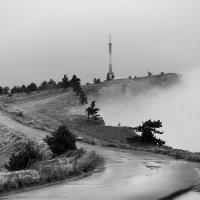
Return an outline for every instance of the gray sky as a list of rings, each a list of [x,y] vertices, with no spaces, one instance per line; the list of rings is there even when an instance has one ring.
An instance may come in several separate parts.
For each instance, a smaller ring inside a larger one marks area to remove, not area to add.
[[[75,73],[81,78],[83,82],[91,82],[94,77],[104,79],[108,70],[108,34],[112,33],[113,49],[113,69],[117,77],[127,77],[130,75],[146,75],[148,70],[154,73],[167,72],[177,72],[200,65],[200,0],[83,0],[0,0],[0,85],[7,85],[12,86],[15,84],[29,83],[33,81],[37,83],[52,78],[57,81],[60,80],[65,73],[70,77]]]

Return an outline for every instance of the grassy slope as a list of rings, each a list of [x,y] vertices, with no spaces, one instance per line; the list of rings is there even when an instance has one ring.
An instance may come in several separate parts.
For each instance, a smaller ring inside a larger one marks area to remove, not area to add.
[[[86,116],[71,112],[72,108],[79,109],[78,104],[78,96],[70,89],[65,91],[61,90],[49,91],[27,95],[24,94],[11,97],[8,102],[7,98],[1,99],[3,103],[8,103],[9,106],[2,105],[3,109],[7,109],[9,113],[15,112],[11,110],[11,105],[15,108],[22,109],[25,117],[15,117],[15,119],[26,125],[41,129],[50,132],[56,129],[61,123],[65,123],[77,136],[82,136],[87,139],[96,141],[104,144],[113,143],[126,143],[127,138],[134,134],[133,129],[126,127],[99,126],[95,125],[86,125]],[[159,75],[134,79],[124,79],[108,81],[105,81],[100,84],[92,84],[83,86],[83,91],[87,94],[89,98],[98,99],[101,94],[102,96],[101,89],[108,89],[109,93],[109,87],[116,86],[120,88],[125,88],[128,86],[132,88],[132,92],[141,92],[156,87],[166,87],[175,83],[178,79],[177,74],[168,74],[163,77]],[[185,158],[188,160],[199,160],[199,154],[193,154],[189,152],[179,150],[150,148],[146,150],[170,155],[179,158]],[[8,134],[10,137],[5,139],[10,141],[10,138],[14,136]],[[1,129],[0,136],[2,137],[4,133]]]
[[[64,123],[70,127],[76,134],[80,136],[84,136],[90,138],[95,138],[99,140],[112,142],[115,141],[122,142],[126,142],[126,138],[130,136],[133,132],[129,128],[105,126],[87,125],[86,122],[86,116],[79,113],[84,113],[84,108],[78,107],[79,101],[79,97],[70,89],[66,91],[59,89],[61,90],[47,91],[28,95],[24,94],[20,95],[15,95],[9,98],[2,98],[1,101],[10,105],[23,111],[25,117],[21,118],[19,117],[16,119],[27,125],[37,128],[49,131],[53,131],[62,123]],[[149,77],[145,77],[133,79],[118,79],[110,81],[105,81],[100,84],[90,84],[83,87],[83,91],[87,94],[89,98],[96,99],[101,95],[101,90],[104,89],[115,86],[122,88],[131,87],[134,93],[140,92],[145,90],[149,90],[154,87],[165,87],[171,84],[175,81],[177,81],[177,74],[166,74],[165,76],[157,75]],[[71,110],[73,108],[75,112]]]

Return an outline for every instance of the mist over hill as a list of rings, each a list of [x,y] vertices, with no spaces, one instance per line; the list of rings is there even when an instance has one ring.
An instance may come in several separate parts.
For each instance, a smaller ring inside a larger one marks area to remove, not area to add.
[[[193,151],[200,151],[199,142],[197,139],[200,133],[199,129],[200,109],[200,93],[199,95],[200,83],[199,75],[200,69],[186,71],[181,77],[175,74],[167,74],[164,78],[161,76],[155,76],[143,78],[133,81],[132,80],[126,81],[122,81],[116,84],[112,84],[107,87],[102,87],[99,92],[98,105],[101,109],[100,112],[106,123],[106,124],[115,126],[120,123],[123,126],[136,126],[149,119],[156,120],[160,119],[163,123],[163,128],[164,134],[160,137],[166,141],[166,144],[178,148],[187,149]]]

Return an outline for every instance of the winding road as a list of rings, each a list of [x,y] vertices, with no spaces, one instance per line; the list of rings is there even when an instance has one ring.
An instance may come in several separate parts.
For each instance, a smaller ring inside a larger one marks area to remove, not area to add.
[[[81,146],[90,150],[94,150],[106,158],[106,162],[104,171],[98,171],[83,179],[67,182],[38,189],[5,196],[1,197],[2,200],[9,199],[13,199],[44,200],[48,199],[61,200],[132,200],[152,200],[159,199],[170,194],[171,193],[194,184],[196,173],[187,163],[179,161],[172,160],[164,156],[155,154],[136,151],[132,152],[128,150],[120,150],[108,149],[95,146],[90,146],[81,144]]]
[[[44,139],[47,134],[48,133],[40,130],[34,129],[32,128],[19,123],[16,121],[11,117],[8,114],[0,112],[0,124],[5,126],[19,133],[24,136],[28,139],[34,140],[41,141]]]
[[[94,150],[105,158],[105,165],[104,170],[98,170],[90,176],[74,181],[68,181],[58,184],[18,193],[1,196],[2,200],[8,199],[13,200],[13,199],[44,200],[48,199],[59,200],[134,200],[153,200],[162,198],[178,190],[189,187],[196,182],[197,172],[191,165],[186,162],[173,160],[166,156],[162,155],[144,152],[108,148],[79,143],[78,145],[89,150]],[[33,134],[35,139],[40,140],[45,136],[45,132],[27,127],[15,121],[7,115],[0,114],[0,121],[5,125],[33,139]]]

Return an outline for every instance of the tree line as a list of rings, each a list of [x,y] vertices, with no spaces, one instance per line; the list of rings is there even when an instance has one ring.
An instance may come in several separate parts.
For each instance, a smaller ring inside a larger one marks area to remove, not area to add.
[[[42,91],[56,89],[61,89],[59,88],[67,89],[71,87],[76,94],[78,97],[79,95],[79,102],[81,106],[88,104],[88,100],[87,96],[83,91],[81,85],[81,80],[75,75],[72,76],[71,80],[69,80],[66,74],[65,74],[61,81],[60,80],[57,84],[53,79],[51,79],[47,82],[48,81],[44,81],[38,86],[33,82],[30,84],[26,86],[24,84],[20,87],[21,86],[14,86],[13,88],[5,87],[4,88],[0,86],[0,95],[5,94],[9,95],[7,94],[25,93],[29,94],[32,92],[38,91]],[[96,120],[98,120],[100,116],[98,114],[99,108],[97,108],[95,107],[95,103],[94,99],[91,103],[91,104],[85,111],[85,112],[87,115],[87,121],[88,125],[91,119]],[[100,79],[96,79],[95,77],[94,82],[95,84],[99,84],[101,82]]]
[[[40,91],[50,90],[63,88],[66,89],[70,87],[72,87],[74,91],[78,94],[79,94],[82,92],[81,87],[81,80],[75,75],[72,76],[71,80],[69,80],[66,74],[65,74],[61,81],[57,82],[57,83],[52,79],[51,79],[48,81],[43,81],[38,87],[37,84],[33,82],[27,85],[17,86],[12,87],[14,88],[4,87],[0,86],[0,95],[6,94],[4,95],[20,93],[25,93],[30,94],[31,92]]]

